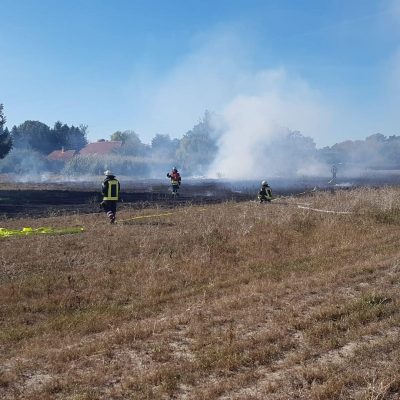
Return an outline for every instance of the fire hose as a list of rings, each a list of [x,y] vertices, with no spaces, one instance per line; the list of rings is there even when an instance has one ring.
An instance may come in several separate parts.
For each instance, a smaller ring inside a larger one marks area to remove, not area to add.
[[[4,228],[0,228],[0,238],[5,238],[13,236],[22,236],[41,235],[46,234],[55,235],[72,234],[84,232],[84,228],[82,227],[59,228],[43,227],[37,228],[25,227],[20,230],[10,229]]]
[[[297,203],[289,204],[291,203],[286,203],[284,204],[290,205],[297,206],[297,208],[307,210],[324,213],[339,214],[353,214],[353,212],[347,211],[342,211],[328,210],[320,209],[309,207],[309,204],[301,203]],[[315,186],[312,190],[299,193],[294,196],[297,196],[305,194],[314,193],[318,190]],[[281,199],[288,198],[291,196],[283,196],[272,199],[271,201],[275,201]],[[275,203],[278,204],[280,203]]]

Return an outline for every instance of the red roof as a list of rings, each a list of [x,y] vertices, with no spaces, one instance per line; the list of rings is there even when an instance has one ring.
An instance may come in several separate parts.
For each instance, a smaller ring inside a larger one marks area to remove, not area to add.
[[[48,161],[49,160],[56,161],[67,161],[69,160],[75,155],[76,151],[74,150],[66,150],[68,151],[60,150],[56,150],[52,152],[47,156]]]
[[[108,154],[117,149],[121,147],[122,143],[122,141],[102,141],[100,142],[96,142],[87,144],[84,148],[80,150],[79,154],[81,155],[102,154]]]

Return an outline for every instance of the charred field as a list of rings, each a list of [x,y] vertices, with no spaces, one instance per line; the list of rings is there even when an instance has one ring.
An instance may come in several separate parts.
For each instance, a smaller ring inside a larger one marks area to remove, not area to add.
[[[100,182],[33,183],[11,183],[3,184],[0,190],[0,214],[4,217],[29,216],[43,216],[73,213],[91,213],[99,211],[99,205],[101,201]],[[210,181],[204,182],[193,181],[183,186],[178,197],[173,199],[167,183],[156,180],[145,180],[137,182],[129,181],[123,183],[122,198],[124,203],[120,203],[119,208],[173,207],[185,204],[206,204],[222,202],[232,200],[238,201],[251,199],[255,196],[245,187],[235,191],[231,186]]]
[[[99,212],[99,204],[101,200],[100,188],[100,181],[31,182],[27,178],[23,182],[7,183],[7,177],[0,178],[1,183],[0,194],[0,216],[6,217],[43,216],[78,213],[92,213]],[[255,199],[259,186],[259,180],[235,181],[192,179],[186,181],[182,186],[179,198],[172,198],[169,186],[165,181],[153,179],[135,181],[121,179],[123,203],[120,203],[119,208],[141,208],[156,207],[167,208],[191,204],[212,204],[230,201],[245,201]],[[329,184],[329,178],[324,177],[295,179],[281,178],[270,179],[270,183],[276,196],[296,195],[309,192],[315,188],[322,191],[336,189],[348,189],[365,186],[376,187],[397,185],[400,181],[400,174],[388,175],[375,174],[370,176],[342,178],[335,187]]]
[[[66,235],[38,235],[2,238],[0,261],[0,399],[59,400],[191,399],[195,400],[370,399],[395,400],[400,397],[400,311],[400,246],[400,188],[396,186],[372,187],[353,187],[348,190],[312,190],[316,181],[279,188],[278,182],[270,182],[276,194],[286,194],[270,204],[258,204],[254,199],[254,190],[239,183],[222,189],[203,183],[184,192],[176,203],[170,199],[167,186],[154,182],[151,189],[136,182],[125,190],[133,197],[119,208],[117,225],[108,224],[104,215],[94,212],[98,199],[97,184],[49,185],[23,184],[27,204],[23,212],[6,215],[1,225],[14,230],[25,226],[84,227],[83,233]],[[38,201],[43,210],[36,214],[27,212],[32,193],[47,191],[47,201]],[[22,187],[3,185],[2,198]],[[77,199],[89,208],[69,208]],[[69,204],[60,199],[65,190],[70,193]],[[218,188],[222,196],[213,196]]]

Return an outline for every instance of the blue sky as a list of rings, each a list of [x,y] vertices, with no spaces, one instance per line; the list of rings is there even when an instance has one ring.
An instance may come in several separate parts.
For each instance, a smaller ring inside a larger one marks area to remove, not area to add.
[[[319,146],[331,145],[340,140],[362,138],[378,132],[388,135],[399,134],[400,44],[400,0],[275,0],[80,0],[0,0],[0,103],[4,103],[9,128],[28,119],[39,120],[52,126],[57,119],[69,124],[88,124],[90,140],[108,138],[116,130],[134,129],[146,143],[157,133],[180,137],[195,124],[207,109],[223,115],[230,130],[246,137],[248,129],[262,135],[263,127],[252,125],[259,113],[269,116],[256,123],[280,125],[313,137]]]

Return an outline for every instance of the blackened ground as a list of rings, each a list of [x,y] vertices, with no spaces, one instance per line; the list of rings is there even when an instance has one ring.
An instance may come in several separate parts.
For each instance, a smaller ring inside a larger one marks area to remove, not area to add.
[[[101,196],[99,192],[100,182],[37,183],[6,183],[2,182],[0,192],[0,217],[48,216],[75,213],[92,213],[100,211]],[[205,204],[232,201],[243,201],[256,199],[260,181],[245,181],[195,180],[185,180],[180,190],[178,197],[173,198],[169,185],[164,181],[158,180],[122,181],[122,195],[123,203],[119,204],[118,208],[132,208],[136,209],[154,207],[170,208],[184,204]],[[315,188],[322,190],[347,189],[359,186],[371,186],[394,185],[399,184],[398,176],[383,180],[381,176],[370,178],[344,179],[338,180],[335,186],[328,183],[326,178],[281,179],[273,179],[269,181],[275,196],[306,193],[311,191]]]
[[[102,199],[99,189],[93,183],[67,184],[27,184],[3,184],[0,193],[0,217],[35,216],[44,216],[74,213],[91,213],[100,211],[99,205]],[[173,197],[168,184],[150,183],[126,183],[121,194],[123,202],[119,203],[118,208],[145,208],[157,206],[168,208],[184,204],[202,204],[222,202],[231,200],[238,201],[252,199],[255,193],[232,190],[228,187],[214,183],[193,183],[182,186],[177,197]]]

